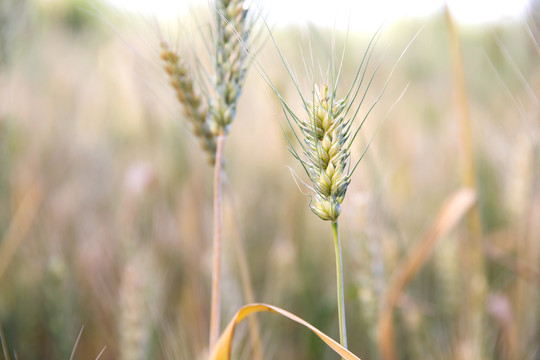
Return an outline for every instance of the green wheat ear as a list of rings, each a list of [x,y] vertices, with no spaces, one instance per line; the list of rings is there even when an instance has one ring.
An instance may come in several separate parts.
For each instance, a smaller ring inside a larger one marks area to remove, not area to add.
[[[302,101],[304,113],[300,115],[295,113],[283,98],[262,67],[257,63],[259,72],[278,98],[287,122],[296,141],[298,150],[292,144],[291,140],[284,131],[292,154],[302,165],[312,185],[307,185],[313,192],[309,206],[316,215],[323,220],[331,221],[335,247],[337,298],[340,344],[347,349],[347,333],[344,295],[342,254],[338,226],[338,218],[341,213],[341,204],[344,200],[351,177],[362,157],[360,157],[354,166],[350,167],[350,149],[365,120],[380,97],[376,99],[365,115],[362,121],[353,128],[354,122],[378,68],[374,71],[366,85],[364,81],[369,61],[373,53],[374,43],[378,37],[379,31],[371,40],[346,95],[338,100],[336,94],[345,52],[343,52],[339,72],[335,73],[335,60],[332,56],[332,67],[331,81],[313,85],[310,102],[304,97],[296,79],[276,43],[270,30],[270,35],[290,77]],[[362,94],[359,100],[356,105],[358,94]]]
[[[222,134],[226,135],[230,129],[230,125],[235,116],[238,100],[240,96],[249,64],[248,55],[244,50],[243,44],[249,41],[250,34],[253,27],[253,19],[243,0],[217,0],[215,4],[216,8],[216,51],[214,61],[215,74],[213,86],[215,93],[210,100],[210,111],[207,120],[212,133],[216,136]]]
[[[314,213],[324,220],[336,221],[342,211],[340,205],[344,198],[350,181],[350,177],[346,170],[350,153],[349,149],[345,146],[350,127],[345,119],[345,111],[346,102],[342,99],[333,103],[333,95],[329,91],[328,85],[324,83],[314,87],[313,101],[308,103],[308,119],[299,119],[300,129],[304,136],[306,147],[306,169],[313,182],[314,196],[309,206]]]
[[[302,103],[303,113],[293,111],[276,87],[261,64],[255,58],[255,64],[258,71],[279,101],[291,135],[282,128],[288,143],[289,151],[302,165],[311,183],[307,185],[312,191],[309,205],[312,211],[323,220],[337,222],[351,177],[369,148],[374,136],[373,134],[358,160],[351,164],[351,147],[365,122],[382,97],[399,62],[422,29],[417,32],[397,59],[382,88],[370,105],[366,106],[362,117],[358,115],[381,64],[377,64],[369,75],[368,66],[374,53],[375,46],[381,35],[382,27],[377,30],[369,42],[349,87],[343,97],[337,97],[337,89],[341,79],[341,73],[346,50],[342,51],[339,68],[335,67],[336,61],[333,48],[329,79],[316,84],[310,79],[312,84],[311,101],[303,93],[294,72],[281,52],[271,31],[266,23],[270,36],[285,68],[297,91]],[[314,71],[306,65],[306,71],[309,73]],[[407,87],[396,102],[400,100]]]
[[[341,98],[337,96],[337,90],[340,80],[345,52],[344,47],[337,73],[335,64],[334,51],[332,51],[330,80],[315,84],[311,75],[310,81],[313,86],[311,101],[307,101],[300,88],[299,83],[279,48],[270,30],[267,26],[271,38],[302,102],[303,114],[295,113],[282,96],[260,63],[255,61],[258,71],[279,100],[284,116],[292,134],[292,140],[282,127],[292,155],[300,162],[312,185],[306,184],[312,191],[309,207],[322,220],[331,221],[335,249],[337,300],[340,342],[343,347],[347,348],[347,331],[345,309],[342,254],[338,223],[338,219],[341,213],[341,204],[344,200],[351,177],[373,140],[373,135],[361,155],[352,167],[350,157],[352,144],[372,110],[381,98],[399,61],[418,33],[414,37],[398,59],[378,96],[366,110],[359,123],[355,121],[380,65],[376,66],[371,75],[366,77],[368,66],[374,52],[375,45],[381,33],[379,28],[368,44],[360,64],[345,95]],[[306,72],[313,73],[306,64]],[[297,145],[293,146],[293,140]]]
[[[311,183],[308,187],[312,190],[309,208],[322,220],[336,222],[341,212],[341,204],[345,197],[352,175],[365,152],[352,167],[350,161],[351,147],[356,137],[371,111],[380,98],[380,95],[367,110],[359,124],[355,122],[368,90],[378,70],[378,65],[370,76],[366,76],[368,65],[373,54],[375,42],[381,34],[377,32],[370,42],[348,90],[342,98],[337,97],[337,85],[340,80],[341,66],[337,73],[333,71],[331,75],[331,82],[325,81],[313,85],[310,102],[302,93],[292,71],[282,57],[285,66],[295,86],[302,101],[304,112],[300,114],[295,113],[284,100],[268,78],[263,74],[271,88],[278,97],[288,125],[291,129],[297,145],[292,145],[292,139],[287,137],[290,152],[302,165]],[[334,59],[332,59],[332,68],[334,68]]]

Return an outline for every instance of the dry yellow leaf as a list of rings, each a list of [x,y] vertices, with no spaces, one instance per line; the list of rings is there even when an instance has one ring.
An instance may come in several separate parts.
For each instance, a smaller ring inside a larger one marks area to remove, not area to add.
[[[234,335],[236,325],[242,321],[248,316],[254,313],[261,312],[270,312],[278,314],[288,318],[308,328],[326,343],[331,348],[344,359],[349,360],[361,360],[337,342],[304,320],[293,314],[287,311],[275,306],[264,304],[251,304],[245,306],[238,311],[222,334],[217,344],[212,351],[209,360],[230,360],[232,342]]]

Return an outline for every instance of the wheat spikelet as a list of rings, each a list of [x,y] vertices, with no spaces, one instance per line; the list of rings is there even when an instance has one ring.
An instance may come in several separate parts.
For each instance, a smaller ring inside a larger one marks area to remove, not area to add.
[[[309,176],[313,182],[315,194],[310,203],[310,207],[314,213],[324,220],[336,221],[342,211],[340,205],[344,198],[351,179],[346,172],[350,151],[345,145],[350,127],[345,119],[345,108],[346,104],[345,100],[334,101],[334,95],[329,92],[328,85],[323,83],[314,88],[314,101],[308,103],[309,119],[300,119],[299,124],[301,131],[305,137],[306,149],[305,153],[306,157],[305,165]]]
[[[202,148],[208,153],[211,163],[214,163],[216,148],[216,141],[207,124],[207,111],[204,106],[200,97],[195,90],[194,83],[187,66],[180,58],[177,52],[173,51],[166,42],[161,42],[161,58],[165,64],[165,70],[170,78],[170,83],[176,93],[177,98],[183,107],[185,114],[192,124],[194,133],[200,140]]]
[[[248,8],[244,6],[244,0],[216,0],[217,17],[216,22],[217,26],[216,49],[214,62],[215,72],[214,86],[215,93],[211,100],[208,121],[210,128],[214,135],[225,134],[229,132],[231,123],[235,116],[237,103],[241,92],[248,66],[247,55],[243,45],[248,42],[252,23]]]

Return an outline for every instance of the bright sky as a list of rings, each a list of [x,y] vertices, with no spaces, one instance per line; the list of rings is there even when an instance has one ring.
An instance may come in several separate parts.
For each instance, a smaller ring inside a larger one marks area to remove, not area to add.
[[[346,28],[350,18],[351,28],[358,30],[369,30],[376,29],[384,22],[411,17],[422,17],[438,12],[446,2],[457,21],[470,24],[495,22],[518,18],[525,13],[529,0],[384,0],[251,0],[263,8],[263,12],[268,15],[269,22],[274,25],[283,25],[292,23],[301,24],[308,22],[340,28]],[[163,19],[173,19],[189,11],[190,6],[197,3],[211,3],[211,0],[107,0],[124,11],[132,11],[145,15],[153,15]]]

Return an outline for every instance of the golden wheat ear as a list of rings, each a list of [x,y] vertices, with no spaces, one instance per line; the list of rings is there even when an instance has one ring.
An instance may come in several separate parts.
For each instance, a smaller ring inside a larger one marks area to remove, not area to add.
[[[164,68],[170,79],[170,83],[173,88],[187,118],[191,122],[193,131],[196,137],[200,139],[201,146],[208,155],[211,163],[215,162],[216,144],[215,138],[209,128],[207,121],[207,109],[201,97],[197,91],[189,68],[179,55],[177,51],[172,50],[166,42],[161,41],[161,58],[164,63]]]

